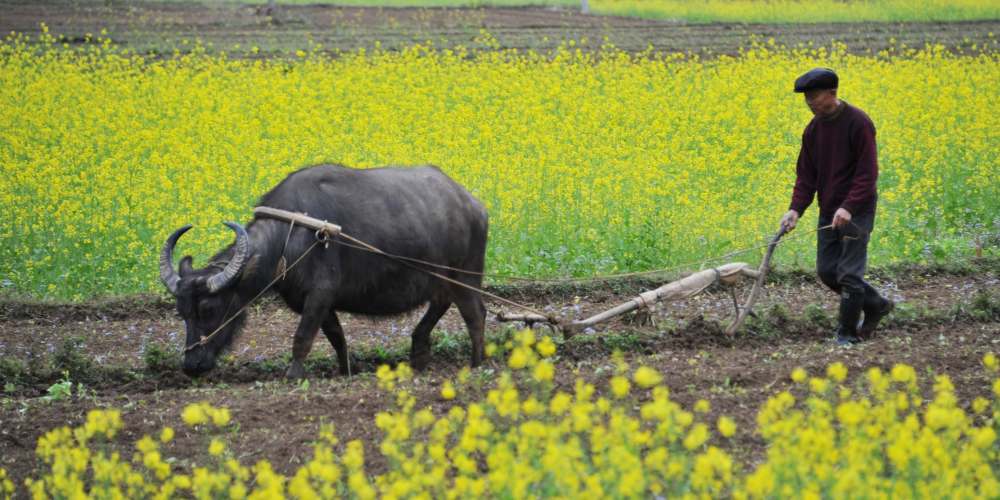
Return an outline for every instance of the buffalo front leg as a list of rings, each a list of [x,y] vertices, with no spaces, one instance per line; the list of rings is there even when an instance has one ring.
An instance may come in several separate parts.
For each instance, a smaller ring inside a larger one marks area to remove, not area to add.
[[[322,325],[322,329],[325,335],[335,350],[338,358],[338,367],[340,375],[351,375],[351,369],[344,331],[335,312],[331,310]]]
[[[328,316],[331,304],[331,294],[319,290],[308,295],[303,308],[300,322],[293,338],[292,361],[286,373],[287,379],[302,379],[305,375],[304,362],[311,349],[314,338],[321,325]]]
[[[434,327],[450,306],[450,302],[438,302],[432,301],[424,315],[412,333],[412,339],[410,359],[411,366],[415,369],[422,370],[429,364],[431,354],[430,333]]]
[[[455,302],[467,326],[472,344],[472,348],[471,367],[477,367],[482,363],[485,357],[485,325],[486,309],[481,296],[477,294],[470,293]]]

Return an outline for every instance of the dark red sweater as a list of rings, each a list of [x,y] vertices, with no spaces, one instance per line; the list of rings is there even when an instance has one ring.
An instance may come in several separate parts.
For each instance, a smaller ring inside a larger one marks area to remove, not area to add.
[[[842,105],[834,115],[826,118],[814,117],[805,129],[796,169],[797,176],[790,206],[801,215],[812,202],[814,193],[818,195],[821,216],[833,216],[837,209],[842,207],[855,216],[874,212],[877,200],[876,183],[878,175],[876,132],[873,121],[861,110],[841,100]]]

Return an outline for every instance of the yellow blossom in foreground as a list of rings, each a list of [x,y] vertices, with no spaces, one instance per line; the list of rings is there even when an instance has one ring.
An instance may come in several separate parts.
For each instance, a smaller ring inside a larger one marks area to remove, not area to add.
[[[456,395],[456,391],[454,386],[450,380],[443,383],[440,393],[442,398],[446,400],[450,400],[454,399]]]
[[[216,411],[212,412],[211,416],[213,424],[218,427],[224,426],[228,424],[230,420],[230,411],[226,408],[221,408]]]
[[[0,495],[6,498],[10,498],[13,494],[15,490],[13,482],[7,477],[7,472],[0,466]]]
[[[735,423],[731,418],[726,416],[721,416],[718,420],[717,426],[720,433],[725,437],[732,437],[735,433],[737,427]]]
[[[188,425],[193,427],[210,422],[217,427],[223,427],[229,423],[230,419],[230,411],[226,408],[216,408],[206,402],[187,405],[182,412],[182,420]]]
[[[659,384],[662,380],[660,373],[653,369],[645,366],[640,366],[633,375],[633,379],[636,383],[638,385],[643,388],[649,388]]]
[[[623,389],[620,400],[601,397],[594,385],[578,378],[570,394],[537,382],[534,372],[503,370],[480,401],[452,405],[445,411],[417,407],[412,389],[425,386],[404,369],[382,371],[382,379],[392,379],[389,402],[374,418],[382,440],[371,444],[380,455],[378,473],[371,471],[362,441],[341,444],[331,425],[323,425],[303,463],[287,477],[277,473],[264,458],[251,467],[226,454],[229,432],[211,437],[207,465],[191,458],[190,476],[171,469],[176,460],[159,447],[170,428],[160,430],[160,441],[146,435],[135,443],[136,455],[125,461],[99,441],[109,438],[108,429],[121,429],[115,410],[95,410],[79,428],[60,427],[45,434],[36,444],[41,471],[26,481],[26,496],[125,498],[153,496],[211,498],[328,498],[344,496],[362,498],[491,498],[615,496],[717,498],[849,497],[861,491],[879,498],[939,497],[996,498],[1000,492],[996,460],[997,433],[993,422],[966,413],[948,376],[935,377],[929,402],[913,390],[925,387],[910,366],[900,365],[894,370],[906,384],[892,384],[875,369],[832,390],[815,391],[800,385],[775,395],[759,408],[756,432],[764,441],[765,458],[742,465],[710,441],[736,436],[736,424],[729,416],[720,416],[713,426],[702,420],[712,408],[702,399],[690,411],[673,401],[666,386],[656,385],[636,402]],[[189,419],[203,424],[228,413],[202,402],[183,409]],[[1000,393],[990,399],[980,395],[971,405],[975,408],[1000,405]],[[13,494],[13,486],[0,468],[0,497]],[[637,378],[659,379],[654,369],[640,367]],[[614,375],[610,386],[630,384],[623,375]],[[214,427],[202,427],[192,432],[219,433]],[[537,366],[560,367],[542,359]]]
[[[897,364],[891,369],[891,377],[896,382],[903,383],[907,383],[915,381],[915,372],[913,368],[907,365]]]
[[[555,367],[551,362],[545,361],[546,362],[541,362],[536,365],[533,371],[533,377],[540,382],[547,382],[552,381],[555,371]]]
[[[708,428],[704,423],[699,423],[694,425],[683,441],[684,446],[689,450],[692,450],[699,447],[706,442],[709,436]]]
[[[225,450],[225,444],[221,441],[217,439],[213,439],[210,444],[208,451],[213,456],[218,456],[222,454]]]
[[[844,381],[848,374],[848,370],[844,364],[840,362],[836,362],[831,364],[827,368],[827,376],[832,380],[836,382],[840,382]]]
[[[528,351],[521,347],[517,347],[512,352],[508,360],[508,366],[515,370],[523,368],[528,365],[530,358]]]
[[[160,441],[163,443],[169,443],[173,438],[175,434],[173,428],[169,427],[164,427],[160,434]]]
[[[546,358],[550,357],[555,354],[556,350],[556,345],[549,336],[545,336],[536,344],[536,350],[541,357]]]
[[[613,395],[617,398],[622,398],[628,395],[630,391],[630,384],[627,378],[620,376],[615,376],[610,379],[610,384]]]
[[[182,413],[182,418],[184,422],[190,426],[196,426],[207,422],[209,417],[205,413],[201,404],[193,404],[186,406]]]

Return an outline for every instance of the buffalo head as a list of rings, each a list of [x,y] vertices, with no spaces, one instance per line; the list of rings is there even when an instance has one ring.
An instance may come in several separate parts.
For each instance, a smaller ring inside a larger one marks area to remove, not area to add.
[[[242,305],[235,287],[251,253],[249,238],[243,227],[233,222],[224,223],[236,233],[236,240],[228,261],[218,260],[201,269],[193,269],[191,256],[186,256],[181,260],[178,272],[173,269],[173,250],[178,240],[191,226],[185,226],[177,230],[167,239],[160,256],[160,277],[165,286],[177,298],[177,309],[186,326],[186,339],[183,360],[183,369],[186,374],[196,376],[211,370],[215,365],[218,354],[230,345],[236,333],[240,330],[245,314],[241,313],[235,318]]]

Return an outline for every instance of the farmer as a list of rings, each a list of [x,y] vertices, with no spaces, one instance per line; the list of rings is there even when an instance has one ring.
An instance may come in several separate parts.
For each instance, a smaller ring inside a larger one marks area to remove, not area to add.
[[[876,183],[878,174],[877,153],[874,124],[865,112],[837,98],[838,77],[834,70],[817,67],[795,80],[794,92],[804,93],[806,103],[815,116],[804,130],[796,168],[796,179],[789,211],[781,218],[781,225],[788,231],[792,230],[817,193],[819,201],[819,230],[817,234],[817,272],[822,282],[841,296],[836,342],[844,347],[871,338],[880,320],[894,308],[893,302],[883,297],[863,278],[866,267],[867,246],[874,221],[877,197]],[[859,324],[863,310],[864,322]]]

